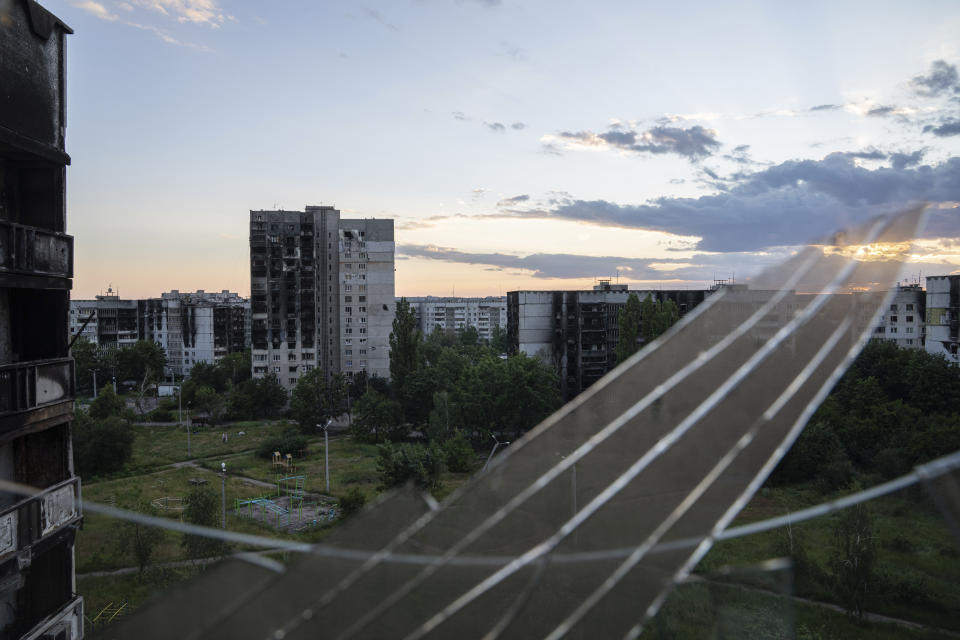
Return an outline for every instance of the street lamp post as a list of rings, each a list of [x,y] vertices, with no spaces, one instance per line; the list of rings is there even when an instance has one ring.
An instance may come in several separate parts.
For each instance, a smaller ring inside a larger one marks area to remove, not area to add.
[[[226,464],[223,462],[221,463],[222,479],[222,528],[225,529],[225,489]]]
[[[324,425],[317,424],[316,426],[323,429],[324,435],[325,466],[325,484],[327,495],[330,491],[329,466],[329,456],[328,433],[328,428],[332,422],[332,418],[327,421],[328,422]]]
[[[507,446],[511,443],[509,441],[505,442],[500,442],[493,433],[491,436],[494,439],[495,443],[487,460],[482,470],[485,471],[489,465],[497,449],[501,445]]]

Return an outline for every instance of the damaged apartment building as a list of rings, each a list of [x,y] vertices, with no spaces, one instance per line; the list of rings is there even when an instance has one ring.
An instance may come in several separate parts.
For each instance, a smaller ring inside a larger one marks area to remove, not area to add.
[[[654,301],[672,300],[677,306],[681,317],[703,301],[710,292],[706,290],[667,290],[629,291],[626,285],[613,284],[603,280],[591,290],[571,291],[515,291],[507,293],[507,332],[510,349],[541,358],[555,364],[564,400],[570,400],[602,377],[616,365],[616,346],[619,339],[619,314],[631,293],[636,293],[642,301],[649,294]]]
[[[32,0],[1,0],[0,5],[0,267],[0,479],[30,486],[38,492],[28,496],[0,490],[0,638],[72,640],[83,636],[83,600],[76,593],[74,570],[74,540],[81,520],[79,479],[72,473],[71,432],[74,408],[74,373],[69,351],[67,323],[73,272],[73,238],[66,234],[65,168],[71,161],[65,150],[65,40],[71,29]]]
[[[130,347],[138,340],[150,340],[160,345],[166,353],[168,373],[181,377],[189,374],[191,367],[199,362],[216,363],[227,354],[247,350],[250,344],[249,301],[235,293],[225,290],[218,292],[182,292],[175,290],[161,294],[160,298],[138,299],[122,299],[109,288],[107,294],[99,295],[92,300],[72,300],[70,304],[70,336],[78,335],[102,347]]]
[[[251,319],[253,377],[276,376],[285,388],[293,390],[300,376],[318,367],[329,374],[342,373],[349,377],[361,372],[389,378],[389,340],[394,314],[394,228],[392,219],[341,219],[339,210],[331,206],[307,206],[304,211],[250,211]]]

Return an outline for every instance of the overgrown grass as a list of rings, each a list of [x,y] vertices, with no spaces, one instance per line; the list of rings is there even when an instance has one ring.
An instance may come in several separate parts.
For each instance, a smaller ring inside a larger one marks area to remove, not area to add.
[[[930,503],[921,490],[913,489],[871,501],[869,507],[874,519],[874,532],[877,555],[874,579],[868,590],[867,611],[953,630],[960,631],[960,556],[957,545],[941,515]],[[791,554],[798,559],[795,587],[797,595],[816,600],[840,604],[830,569],[830,562],[834,547],[833,530],[839,514],[832,514],[795,525],[717,544],[698,567],[699,572],[710,571],[724,565],[738,565]],[[734,525],[793,512],[837,496],[824,495],[808,487],[764,488],[743,512]]]

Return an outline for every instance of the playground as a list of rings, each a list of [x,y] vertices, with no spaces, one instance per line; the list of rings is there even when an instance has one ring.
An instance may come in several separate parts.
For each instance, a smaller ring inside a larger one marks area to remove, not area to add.
[[[275,493],[249,498],[235,498],[235,515],[260,521],[278,529],[294,532],[314,527],[335,520],[337,516],[336,501],[331,498],[322,498],[306,494],[304,490],[306,475],[277,476]]]

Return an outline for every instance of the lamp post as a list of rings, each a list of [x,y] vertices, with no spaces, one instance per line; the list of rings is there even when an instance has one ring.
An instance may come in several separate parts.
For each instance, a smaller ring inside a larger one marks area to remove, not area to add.
[[[509,445],[511,443],[509,441],[505,442],[500,442],[493,433],[491,436],[494,439],[495,443],[487,460],[482,470],[485,471],[489,465],[497,449],[501,444],[505,446]]]
[[[225,462],[221,462],[222,490],[222,528],[225,529],[225,486],[226,466]]]
[[[325,425],[316,424],[317,428],[322,428],[324,433],[325,468],[325,484],[327,495],[330,491],[329,466],[329,456],[328,433],[328,429],[333,420],[331,417]]]

